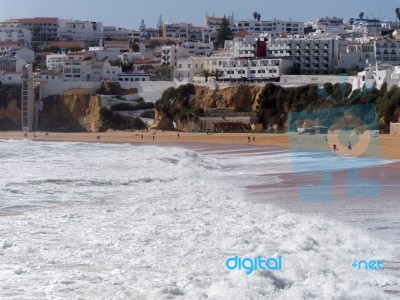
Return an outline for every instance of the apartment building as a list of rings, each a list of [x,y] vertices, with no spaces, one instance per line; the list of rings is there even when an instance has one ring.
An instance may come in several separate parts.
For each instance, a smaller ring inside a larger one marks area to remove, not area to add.
[[[0,22],[0,42],[11,42],[16,44],[22,47],[30,48],[31,47],[32,37],[31,31],[25,28],[19,27],[18,22],[12,22],[8,24],[6,23],[8,22]]]
[[[48,54],[50,55],[46,55],[46,66],[49,71],[60,72],[62,72],[62,69],[67,56],[66,54]]]
[[[226,52],[224,53],[218,53],[205,58],[204,68],[210,71],[216,69],[223,71],[223,76],[219,79],[222,81],[228,81],[232,82],[241,81],[259,82],[268,81],[278,81],[282,75],[283,70],[288,67],[288,63],[280,59],[268,59],[264,58],[254,59],[239,59],[232,57],[232,53]]]
[[[278,35],[283,34],[296,35],[300,35],[304,34],[304,22],[286,21],[281,20],[277,19],[274,19],[270,21],[244,20],[238,21],[232,27],[232,31],[235,32],[247,31],[253,33],[272,33]]]
[[[375,52],[376,60],[383,63],[387,64],[396,65],[400,63],[400,40],[391,39],[387,38],[380,38],[375,40],[374,39]]]
[[[0,42],[0,71],[7,72],[18,72],[18,73],[22,72],[23,66],[26,64],[34,62],[35,55],[33,51],[29,49],[20,47],[14,43],[8,42]]]
[[[181,46],[177,45],[173,45],[169,46],[163,46],[161,49],[161,65],[166,66],[170,66],[174,67],[177,66],[177,61],[178,59],[190,57],[188,50]]]
[[[137,34],[133,30],[114,26],[103,26],[103,31],[102,36],[104,40],[108,39],[117,40],[126,40],[131,41],[137,38]]]
[[[121,67],[112,66],[106,61],[97,61],[92,52],[72,52],[66,54],[66,56],[63,67],[63,76],[66,81],[99,81],[103,80],[112,81],[118,81],[118,74],[122,73]]]
[[[204,56],[201,57],[197,56],[193,56],[191,57],[178,59],[177,61],[177,65],[174,69],[173,73],[173,77],[181,81],[185,81],[192,82],[194,77],[198,75],[203,69],[204,65]]]
[[[271,39],[268,44],[267,57],[270,58],[279,58],[293,61],[293,69],[304,71],[311,70],[329,70],[337,65],[338,55],[338,39],[327,37],[314,37],[310,38],[306,37],[296,37],[292,37]]]
[[[57,38],[58,18],[44,17],[36,17],[32,18],[28,18],[16,19],[18,22],[18,27],[25,28],[31,31],[33,41],[49,41],[56,40]]]
[[[360,32],[366,35],[372,35],[376,36],[381,34],[383,28],[380,20],[376,19],[355,19],[353,25],[353,31]]]
[[[188,54],[192,56],[207,56],[213,53],[214,49],[214,43],[191,42],[188,41],[183,43],[180,46],[187,50]]]
[[[374,42],[372,41],[359,41],[339,40],[338,68],[352,69],[357,68],[364,68],[368,62],[374,62],[376,58]]]
[[[60,40],[88,41],[100,41],[103,37],[103,26],[102,22],[81,21],[73,19],[58,19],[58,23],[57,38]]]

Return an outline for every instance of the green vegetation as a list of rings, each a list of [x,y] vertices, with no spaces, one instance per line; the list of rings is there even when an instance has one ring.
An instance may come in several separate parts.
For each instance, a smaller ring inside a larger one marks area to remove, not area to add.
[[[2,84],[0,81],[0,107],[6,108],[10,100],[16,99],[17,103],[17,107],[20,108],[21,106],[21,85],[19,84]]]
[[[189,119],[196,119],[204,113],[203,109],[195,105],[191,97],[196,92],[194,84],[187,83],[189,84],[179,86],[178,88],[171,87],[164,91],[162,95],[161,99],[156,102],[156,109],[161,112],[165,114],[173,120],[179,120],[181,121]]]
[[[232,40],[233,38],[233,34],[231,29],[230,28],[230,23],[228,19],[227,19],[225,15],[222,20],[221,25],[217,32],[217,39],[216,43],[217,47],[222,48],[224,47],[226,39],[227,40]]]
[[[316,32],[316,29],[314,28],[310,25],[309,25],[305,27],[304,28],[304,34],[306,35],[312,32]]]
[[[262,112],[262,119],[270,124],[277,124],[280,129],[286,128],[287,113],[294,112],[306,112],[331,108],[335,108],[332,116],[329,112],[320,120],[320,124],[328,124],[333,118],[337,118],[338,111],[343,114],[357,104],[374,104],[376,107],[376,112],[372,116],[369,110],[361,113],[364,123],[368,126],[376,126],[375,114],[379,122],[379,129],[384,132],[388,132],[391,122],[397,121],[400,116],[400,87],[395,86],[388,91],[385,83],[379,91],[375,88],[366,92],[358,90],[351,92],[351,84],[346,84],[343,90],[340,84],[333,84],[327,83],[322,86],[323,90],[319,89],[317,85],[309,85],[292,88],[282,88],[271,83],[265,86],[258,101],[259,105],[258,109]]]
[[[141,113],[140,117],[144,118],[155,119],[155,110],[153,109],[151,110],[145,110],[145,111]]]

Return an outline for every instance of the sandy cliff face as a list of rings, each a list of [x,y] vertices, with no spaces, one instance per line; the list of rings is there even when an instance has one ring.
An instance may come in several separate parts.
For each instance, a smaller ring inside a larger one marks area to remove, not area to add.
[[[192,97],[195,104],[205,110],[209,108],[224,108],[233,109],[236,111],[257,111],[257,100],[261,92],[262,88],[258,86],[253,86],[243,85],[241,86],[225,88],[220,90],[211,90],[207,87],[200,86],[196,87],[196,94]]]
[[[262,87],[258,86],[254,86],[242,85],[243,86],[230,87],[218,90],[211,90],[207,87],[203,86],[195,86],[196,91],[195,94],[191,96],[190,102],[192,106],[201,107],[205,112],[210,111],[217,110],[220,112],[247,112],[258,111],[259,107],[259,101],[262,90]],[[171,129],[172,123],[174,121],[180,126],[177,127],[184,127],[183,123],[177,120],[172,120],[170,116],[156,109],[156,118],[151,128],[168,130]],[[191,122],[190,120],[185,122]]]
[[[43,108],[39,116],[38,129],[45,131],[98,131],[102,124],[101,123],[100,113],[101,103],[100,99],[96,94],[96,90],[84,89],[73,89],[75,90],[70,90],[59,96],[53,96],[43,99]]]

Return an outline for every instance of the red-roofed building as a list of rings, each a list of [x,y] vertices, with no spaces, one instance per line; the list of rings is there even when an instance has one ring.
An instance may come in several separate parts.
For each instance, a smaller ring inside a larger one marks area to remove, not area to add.
[[[84,47],[84,43],[79,41],[58,41],[56,42],[52,42],[48,44],[48,47],[56,47],[60,48],[60,50],[65,52],[71,49],[75,49],[79,48],[83,49]]]
[[[116,51],[120,53],[129,52],[130,48],[129,47],[129,41],[127,40],[104,40],[104,47],[105,51]]]

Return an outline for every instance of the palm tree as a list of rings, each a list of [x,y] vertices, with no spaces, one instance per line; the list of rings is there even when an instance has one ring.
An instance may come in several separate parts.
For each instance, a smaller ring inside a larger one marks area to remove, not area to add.
[[[208,82],[208,78],[214,75],[212,75],[212,72],[211,72],[207,69],[202,70],[198,75],[201,77],[204,77],[206,82]]]
[[[211,76],[215,78],[216,82],[218,82],[220,78],[224,76],[224,72],[221,70],[217,69],[213,69],[211,72],[212,75]]]
[[[359,14],[359,18],[362,20],[364,16],[364,12],[360,12]]]
[[[253,15],[254,20],[257,20],[258,15],[259,15],[257,11],[255,11],[254,10]]]
[[[257,14],[257,21],[259,22],[261,18],[261,14]]]

